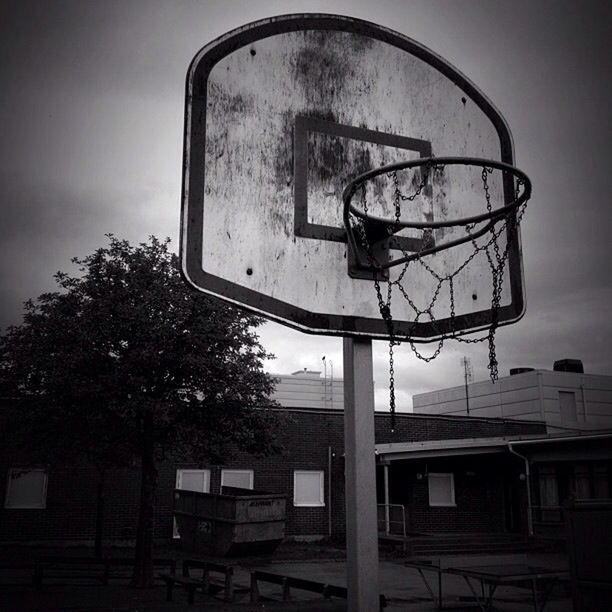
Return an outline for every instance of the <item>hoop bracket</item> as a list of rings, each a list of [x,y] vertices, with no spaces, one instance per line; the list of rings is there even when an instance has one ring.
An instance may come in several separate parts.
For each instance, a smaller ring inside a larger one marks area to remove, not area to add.
[[[348,258],[348,274],[353,278],[368,280],[388,280],[389,276],[388,265],[390,261],[390,244],[391,238],[388,231],[388,224],[375,221],[364,227],[365,238],[370,246],[369,252],[348,232],[349,241]]]

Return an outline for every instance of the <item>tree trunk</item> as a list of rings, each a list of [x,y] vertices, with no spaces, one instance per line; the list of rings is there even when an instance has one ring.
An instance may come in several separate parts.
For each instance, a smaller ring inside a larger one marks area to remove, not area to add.
[[[98,472],[97,495],[95,526],[95,549],[94,553],[96,557],[102,557],[102,539],[104,520],[105,482],[106,470],[102,468]]]
[[[147,587],[153,585],[153,541],[154,519],[154,505],[157,482],[157,470],[155,465],[153,427],[153,416],[151,411],[147,410],[144,415],[143,422],[143,433],[141,449],[141,481],[140,504],[133,575],[131,585],[138,587]]]

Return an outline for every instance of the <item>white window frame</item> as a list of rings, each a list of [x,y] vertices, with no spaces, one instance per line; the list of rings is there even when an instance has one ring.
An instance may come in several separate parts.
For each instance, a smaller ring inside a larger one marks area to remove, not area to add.
[[[180,468],[176,470],[176,475],[175,488],[181,489],[182,479],[183,474],[192,473],[205,473],[208,475],[207,482],[207,488],[201,492],[210,493],[211,469],[195,469],[191,468],[183,469]]]
[[[8,469],[7,476],[7,481],[5,498],[4,509],[46,509],[48,474],[46,468],[38,468],[14,467]],[[43,477],[41,494],[40,498],[40,502],[32,504],[18,504],[11,500],[11,486],[14,480],[12,476],[16,473],[30,473],[35,472],[41,473]]]
[[[452,473],[443,473],[428,473],[428,485],[429,507],[456,507],[455,495],[454,474]],[[446,502],[432,501],[431,494],[431,483],[432,479],[437,479],[439,480],[446,479],[450,486],[450,494],[451,502]]]
[[[225,485],[224,480],[225,475],[229,473],[240,474],[248,474],[249,478],[249,486],[246,488],[253,490],[254,486],[254,470],[250,469],[222,469],[221,474],[221,487],[226,486],[233,486],[231,485]]]
[[[324,470],[294,470],[294,486],[293,505],[297,507],[325,507],[324,488]],[[319,498],[317,501],[310,503],[299,502],[296,498],[298,480],[300,475],[315,475],[315,474],[319,476]]]

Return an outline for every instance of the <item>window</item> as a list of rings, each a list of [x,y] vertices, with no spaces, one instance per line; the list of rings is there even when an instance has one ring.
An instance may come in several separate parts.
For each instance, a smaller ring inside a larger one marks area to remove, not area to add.
[[[444,506],[451,507],[456,505],[455,502],[454,475],[451,473],[428,473],[429,497],[429,506]]]
[[[559,486],[556,467],[551,464],[542,464],[537,467],[537,477],[539,500],[540,505],[539,509],[538,520],[545,522],[560,522],[562,518],[560,505]]]
[[[324,506],[324,475],[323,471],[294,471],[294,506],[309,506],[311,507]]]
[[[236,487],[246,489],[253,489],[254,478],[254,474],[253,470],[229,470],[222,470],[221,477],[221,486]]]
[[[591,476],[591,471],[588,464],[584,463],[577,463],[572,466],[570,474],[570,495],[577,499],[588,499],[592,498],[591,489],[592,489]]]
[[[176,476],[176,488],[186,490],[201,492],[210,492],[210,470],[196,469],[177,469]]]
[[[575,463],[571,472],[570,489],[570,496],[574,496],[577,499],[605,499],[609,498],[609,473],[608,466],[602,462]]]
[[[46,507],[47,480],[47,473],[45,469],[39,468],[10,468],[8,472],[5,502],[5,508],[10,509],[42,509]]]
[[[594,472],[593,490],[595,499],[610,499],[610,471],[607,465],[599,464],[595,464],[593,472]]]

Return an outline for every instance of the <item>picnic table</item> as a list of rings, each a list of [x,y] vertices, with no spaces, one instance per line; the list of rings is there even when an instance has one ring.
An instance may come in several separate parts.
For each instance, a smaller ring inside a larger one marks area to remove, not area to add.
[[[433,601],[438,601],[438,608],[443,609],[443,574],[459,576],[464,579],[478,606],[484,612],[490,612],[493,608],[493,602],[496,590],[501,586],[512,586],[522,588],[530,588],[534,612],[543,612],[554,587],[561,579],[566,579],[570,576],[567,571],[535,566],[523,563],[496,565],[470,566],[455,566],[443,567],[430,562],[418,561],[407,561],[404,566],[418,570]],[[426,571],[437,574],[438,586],[438,596],[436,597],[434,590],[425,576]]]

